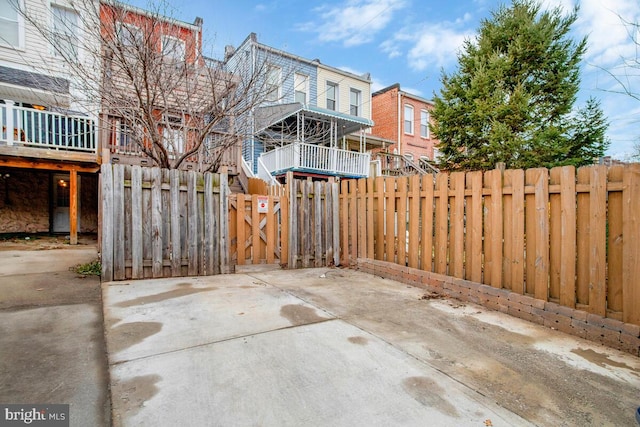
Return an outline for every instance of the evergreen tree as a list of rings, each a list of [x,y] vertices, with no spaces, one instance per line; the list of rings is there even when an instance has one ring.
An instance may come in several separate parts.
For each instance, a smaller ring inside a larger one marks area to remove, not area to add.
[[[443,73],[441,94],[435,96],[433,133],[440,139],[441,167],[445,169],[493,169],[498,162],[504,162],[509,168],[550,167],[563,164],[586,164],[603,154],[607,144],[604,136],[607,126],[599,105],[595,100],[590,100],[584,110],[571,114],[579,87],[579,64],[586,48],[586,38],[575,43],[568,35],[577,17],[577,7],[567,16],[558,8],[548,11],[532,0],[514,0],[510,7],[503,6],[493,13],[491,19],[483,20],[476,40],[466,40],[458,56],[459,70],[451,75]]]

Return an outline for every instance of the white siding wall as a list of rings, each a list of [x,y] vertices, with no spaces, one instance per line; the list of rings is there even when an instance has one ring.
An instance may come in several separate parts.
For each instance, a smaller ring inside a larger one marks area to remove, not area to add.
[[[338,112],[346,114],[350,114],[350,89],[353,88],[360,91],[362,101],[360,117],[371,119],[371,83],[357,78],[348,73],[342,73],[337,70],[320,65],[318,68],[318,106],[322,108],[327,108],[326,103],[326,83],[329,81],[338,84]]]
[[[64,78],[70,81],[71,103],[67,105],[58,105],[75,110],[85,112],[97,118],[98,105],[96,87],[86,87],[80,84],[80,80],[74,79],[72,71],[54,54],[54,50],[47,40],[28,19],[23,19],[24,45],[22,50],[0,45],[0,65],[41,74]],[[69,0],[22,0],[25,12],[39,23],[44,23],[50,27],[52,23],[51,4],[55,4],[63,7],[69,7]],[[93,40],[89,38],[90,31],[86,31],[86,27],[78,29],[78,35],[81,41],[78,42],[80,48],[78,59],[87,65],[82,68],[95,72],[96,77],[100,71],[100,64],[96,64],[96,58],[81,47],[88,46],[87,40],[91,41],[92,50],[99,45],[99,40]],[[97,15],[78,19],[79,24],[86,22],[95,24],[100,20]],[[98,3],[96,2],[96,11],[98,11]]]

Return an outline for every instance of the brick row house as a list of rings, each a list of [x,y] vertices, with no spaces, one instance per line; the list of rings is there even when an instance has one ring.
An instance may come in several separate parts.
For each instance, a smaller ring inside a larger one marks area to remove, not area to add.
[[[437,146],[439,142],[430,132],[431,112],[434,107],[433,102],[421,97],[402,90],[399,84],[394,84],[372,93],[373,117],[375,124],[372,130],[373,134],[389,142],[384,149],[375,151],[373,158],[379,162],[383,174],[392,175],[399,175],[417,173],[429,173],[434,172],[434,164],[438,157],[438,151]]]

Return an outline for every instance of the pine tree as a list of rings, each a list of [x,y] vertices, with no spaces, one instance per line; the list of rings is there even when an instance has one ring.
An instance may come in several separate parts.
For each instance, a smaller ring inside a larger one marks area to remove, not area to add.
[[[534,0],[514,0],[510,7],[503,6],[481,23],[478,36],[473,40],[466,40],[458,56],[459,70],[450,75],[443,73],[441,94],[435,96],[433,133],[440,139],[441,167],[445,169],[493,169],[498,162],[504,162],[508,168],[550,167],[562,164],[584,164],[603,154],[607,144],[604,136],[607,125],[597,101],[590,101],[585,109],[577,113],[578,121],[572,112],[579,86],[579,65],[586,48],[587,38],[575,42],[569,36],[571,26],[577,18],[578,8],[565,16],[561,9],[543,10]],[[597,119],[598,123],[589,122],[588,118]]]

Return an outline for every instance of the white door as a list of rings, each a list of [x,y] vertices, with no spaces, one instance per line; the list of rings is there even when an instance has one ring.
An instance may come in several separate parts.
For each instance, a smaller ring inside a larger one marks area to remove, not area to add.
[[[69,215],[70,199],[70,179],[69,174],[55,174],[52,176],[53,182],[53,217],[52,232],[57,233],[70,233],[70,219]],[[78,225],[78,232],[80,229],[80,208],[79,197],[78,199],[78,217],[77,221]],[[80,178],[78,175],[78,185],[77,194],[80,194]]]

